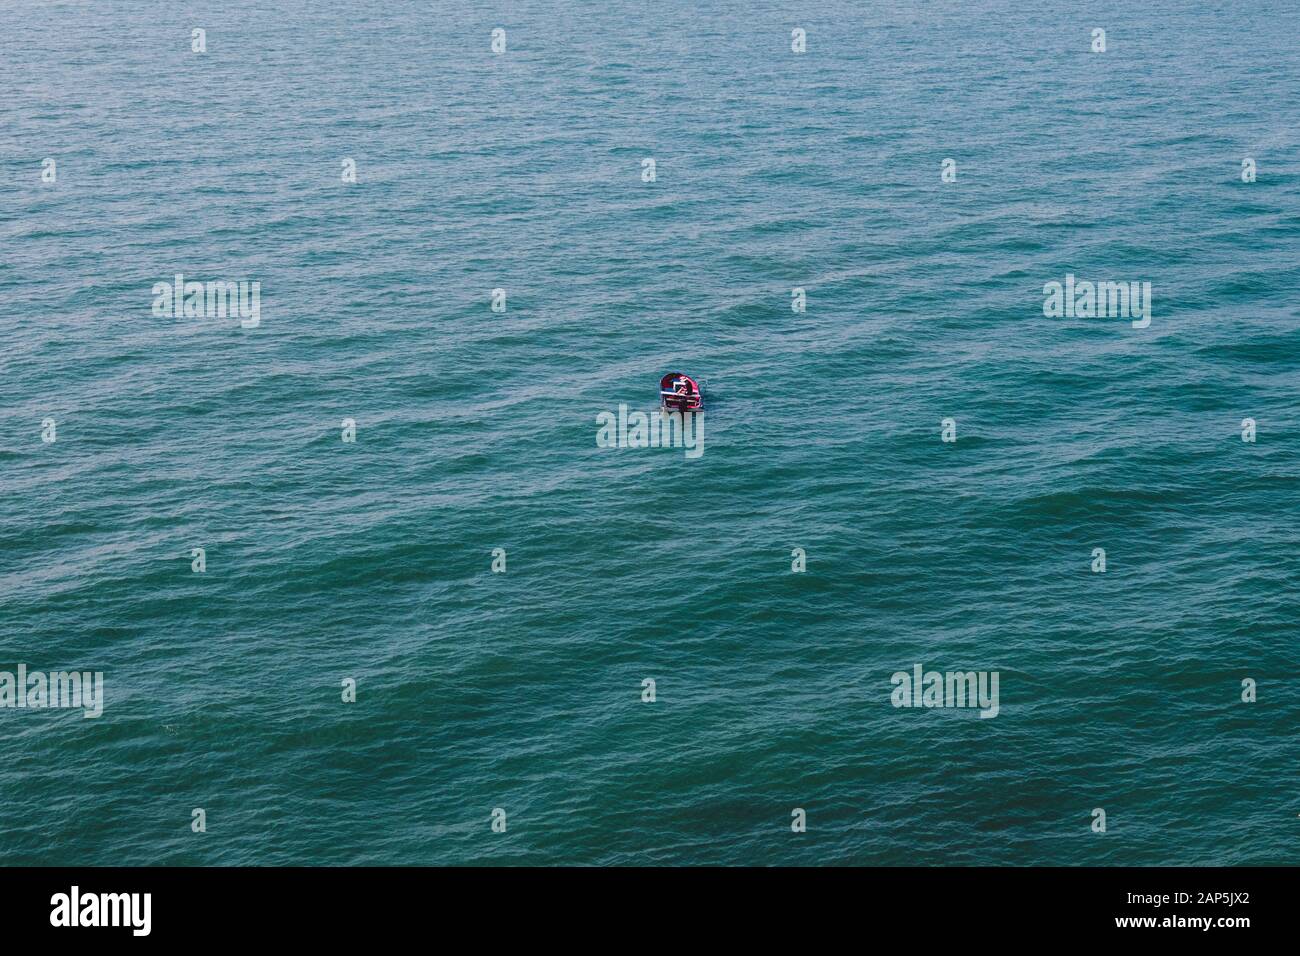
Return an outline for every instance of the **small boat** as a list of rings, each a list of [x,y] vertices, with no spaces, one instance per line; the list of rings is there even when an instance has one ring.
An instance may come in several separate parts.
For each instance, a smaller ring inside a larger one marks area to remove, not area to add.
[[[663,376],[660,383],[661,409],[668,411],[691,412],[702,411],[702,396],[699,385],[691,378],[681,373],[673,372]]]

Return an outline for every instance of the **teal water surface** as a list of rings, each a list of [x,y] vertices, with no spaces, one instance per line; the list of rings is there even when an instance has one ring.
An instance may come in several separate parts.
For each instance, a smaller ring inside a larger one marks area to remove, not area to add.
[[[0,6],[0,669],[103,671],[104,713],[0,707],[0,862],[11,864],[1286,864],[1300,857],[1297,673],[1300,380],[1300,13],[1290,0],[1249,3],[761,2],[167,4],[112,2]],[[598,413],[653,408],[659,375],[678,368],[706,380],[705,451],[596,447]],[[999,672],[1000,713],[893,707],[891,675],[914,667]],[[1045,317],[1043,287],[1066,276],[1152,283],[1151,321]],[[152,287],[174,277],[260,281],[260,323],[154,314]]]

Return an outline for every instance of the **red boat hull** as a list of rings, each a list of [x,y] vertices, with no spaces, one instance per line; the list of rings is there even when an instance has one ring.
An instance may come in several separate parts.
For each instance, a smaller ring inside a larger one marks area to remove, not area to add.
[[[661,407],[670,411],[693,412],[702,410],[702,397],[698,384],[691,378],[681,373],[672,372],[662,376],[660,384]]]

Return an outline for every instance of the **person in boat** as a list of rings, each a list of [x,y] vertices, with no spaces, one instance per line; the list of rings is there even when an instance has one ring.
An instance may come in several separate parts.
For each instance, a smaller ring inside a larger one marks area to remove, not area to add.
[[[677,410],[685,412],[691,407],[691,387],[687,378],[684,376],[675,383],[674,389],[675,395],[673,402],[673,407]]]

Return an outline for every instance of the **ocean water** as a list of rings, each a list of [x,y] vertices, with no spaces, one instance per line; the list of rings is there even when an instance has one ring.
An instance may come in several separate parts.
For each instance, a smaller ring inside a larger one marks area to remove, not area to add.
[[[1294,3],[947,2],[364,3],[6,3],[0,19],[0,669],[103,671],[104,713],[0,707],[0,861],[7,864],[1288,864],[1300,857],[1297,672],[1300,488],[1300,13]],[[659,376],[675,369],[706,380],[705,451],[596,447],[600,412],[653,409]],[[893,707],[891,675],[914,667],[999,673],[1000,712]],[[260,281],[260,323],[153,315],[153,285],[186,278]],[[1044,316],[1045,283],[1078,279],[1151,282],[1151,321]]]

